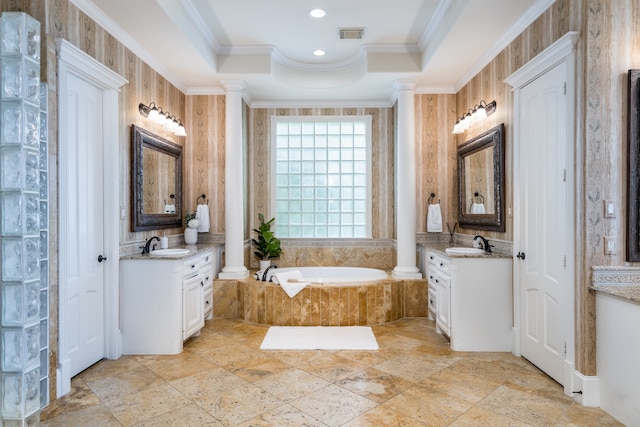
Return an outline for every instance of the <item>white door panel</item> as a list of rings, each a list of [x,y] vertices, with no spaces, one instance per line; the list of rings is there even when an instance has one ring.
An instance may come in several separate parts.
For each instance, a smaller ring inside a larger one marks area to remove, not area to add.
[[[520,262],[521,316],[521,354],[559,382],[563,383],[563,364],[565,340],[565,326],[562,321],[565,295],[568,287],[565,263],[567,248],[566,234],[567,220],[567,192],[566,179],[567,159],[566,98],[564,87],[566,76],[566,64],[562,62],[521,89],[520,96],[520,124],[518,138],[520,146],[517,173],[521,174],[518,214],[520,218],[519,240],[521,245],[518,249],[527,256]]]
[[[67,162],[61,172],[61,185],[65,186],[64,196],[66,200],[61,200],[61,220],[67,241],[66,254],[61,261],[65,264],[67,295],[67,325],[69,329],[67,344],[71,375],[75,375],[104,357],[104,264],[97,261],[97,256],[103,253],[103,187],[101,110],[102,102],[102,91],[72,74],[68,80],[66,99],[68,111],[66,123],[67,137],[62,143]]]

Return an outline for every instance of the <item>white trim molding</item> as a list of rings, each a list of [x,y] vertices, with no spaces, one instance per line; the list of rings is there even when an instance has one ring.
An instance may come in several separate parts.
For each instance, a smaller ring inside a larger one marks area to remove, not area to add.
[[[504,80],[514,90],[514,118],[512,134],[518,135],[520,125],[519,120],[520,90],[525,86],[560,63],[566,61],[566,122],[570,124],[574,123],[575,109],[574,101],[576,92],[575,78],[575,53],[579,32],[568,32]],[[575,391],[584,391],[576,388],[575,381],[576,374],[575,367],[575,287],[576,277],[574,257],[577,249],[569,247],[566,255],[567,287],[565,294],[564,309],[565,317],[561,320],[566,328],[565,337],[566,347],[562,377],[565,395],[573,396]],[[521,335],[520,264],[515,262],[513,272],[513,306],[514,314],[513,337],[513,355],[521,356]],[[575,166],[576,155],[575,150],[575,133],[572,126],[567,126],[567,166],[566,175],[569,188],[573,188],[573,184],[576,175]],[[575,224],[575,198],[572,193],[567,202],[567,224]],[[518,159],[520,154],[520,142],[514,139],[512,159]],[[567,242],[574,242],[575,228],[567,227],[565,238]],[[513,248],[519,247],[521,238],[518,232],[514,234]],[[520,176],[516,173],[513,177],[513,188],[519,188]],[[520,198],[518,192],[514,192],[514,206],[519,206]],[[514,217],[514,231],[520,228],[518,217]]]
[[[68,75],[78,76],[102,90],[103,94],[103,162],[105,182],[117,182],[119,178],[119,91],[128,81],[79,49],[64,39],[56,39],[56,47],[58,58],[58,130],[59,142],[67,139],[66,117],[68,112],[64,95],[67,91]],[[119,326],[119,234],[119,211],[120,199],[117,186],[107,186],[104,195],[104,231],[105,256],[113,261],[105,264],[104,274],[105,322],[105,357],[113,359],[121,356],[121,336]],[[70,391],[70,379],[69,360],[67,352],[68,329],[66,308],[67,290],[65,286],[67,275],[64,262],[59,263],[59,315],[58,319],[59,335],[57,385],[58,398]],[[67,257],[68,247],[64,226],[61,222],[59,233],[59,258]],[[64,168],[67,160],[60,149],[60,169]],[[66,193],[63,183],[59,183],[60,201]]]

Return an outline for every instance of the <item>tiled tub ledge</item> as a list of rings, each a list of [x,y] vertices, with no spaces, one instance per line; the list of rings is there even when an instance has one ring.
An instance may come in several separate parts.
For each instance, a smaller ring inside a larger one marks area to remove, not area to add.
[[[640,267],[612,266],[594,266],[593,269],[591,289],[616,296],[636,302],[640,302]]]
[[[214,280],[214,317],[239,318],[251,323],[275,325],[308,326],[334,326],[373,325],[386,323],[405,317],[427,317],[427,279],[401,280],[391,278],[373,282],[358,282],[350,283],[345,286],[319,285],[309,285],[293,298],[289,298],[279,285],[248,279],[235,281]]]

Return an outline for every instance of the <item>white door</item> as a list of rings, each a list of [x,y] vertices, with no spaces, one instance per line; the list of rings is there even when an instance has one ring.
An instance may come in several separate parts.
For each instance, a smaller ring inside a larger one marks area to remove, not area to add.
[[[102,117],[102,90],[74,75],[70,75],[67,82],[66,102],[67,106],[66,124],[67,136],[60,144],[67,163],[60,169],[60,183],[65,189],[61,191],[60,210],[61,231],[65,230],[66,252],[61,258],[66,272],[66,308],[68,333],[66,343],[71,377],[105,357],[104,310],[104,261],[97,260],[104,254],[104,221]]]
[[[570,291],[569,276],[567,270],[567,226],[567,202],[569,195],[567,184],[567,104],[565,92],[567,69],[565,60],[521,89],[520,93],[518,134],[519,154],[514,173],[519,175],[518,195],[519,203],[517,207],[519,246],[513,249],[518,253],[520,292],[520,336],[521,354],[557,381],[563,384],[564,359],[566,352],[566,330],[565,326],[566,294]]]

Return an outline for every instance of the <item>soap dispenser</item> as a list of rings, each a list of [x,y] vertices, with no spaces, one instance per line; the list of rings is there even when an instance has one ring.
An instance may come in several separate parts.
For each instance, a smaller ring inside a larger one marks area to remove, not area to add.
[[[160,239],[160,248],[163,249],[167,249],[168,247],[168,239],[166,236],[166,231]]]

